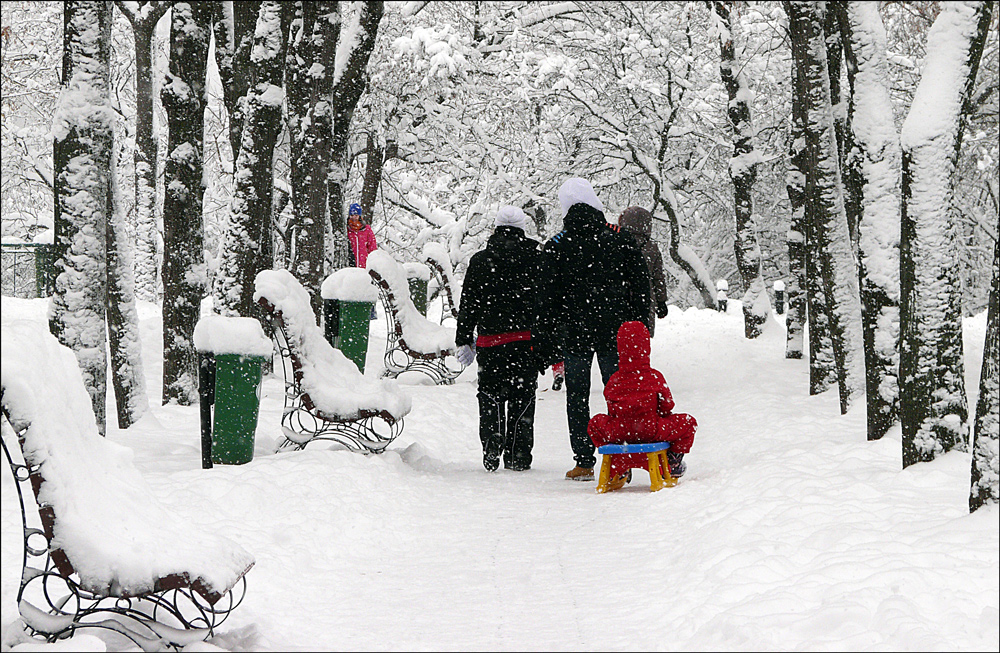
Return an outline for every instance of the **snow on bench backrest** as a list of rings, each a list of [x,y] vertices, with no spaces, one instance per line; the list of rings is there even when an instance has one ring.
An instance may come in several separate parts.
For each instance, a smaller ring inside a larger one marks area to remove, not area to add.
[[[446,247],[441,243],[430,241],[425,244],[422,250],[423,259],[435,268],[442,277],[443,291],[447,294],[450,305],[457,319],[457,305],[455,299],[459,290],[455,283],[453,267]]]
[[[155,591],[159,580],[181,575],[212,603],[228,591],[253,564],[253,558],[244,549],[227,538],[200,530],[169,510],[157,498],[132,464],[132,450],[101,438],[75,355],[38,323],[23,321],[4,325],[0,342],[2,403],[15,429],[23,431],[22,453],[29,466],[40,465],[41,484],[37,491],[39,505],[53,508],[52,547],[63,552],[86,590],[101,596],[136,596]]]
[[[392,379],[378,380],[364,376],[355,364],[340,351],[331,346],[316,323],[307,291],[287,270],[266,270],[258,273],[255,283],[254,301],[263,298],[280,312],[289,346],[301,365],[300,390],[308,395],[316,409],[326,416],[340,420],[358,419],[365,413],[387,413],[397,420],[405,416],[411,409],[411,400]]]
[[[437,356],[454,354],[456,329],[443,326],[429,320],[418,311],[410,298],[409,287],[403,268],[392,256],[383,250],[375,250],[368,256],[367,269],[373,271],[387,283],[395,301],[395,313],[402,333],[401,339],[407,348],[416,353],[423,355]]]

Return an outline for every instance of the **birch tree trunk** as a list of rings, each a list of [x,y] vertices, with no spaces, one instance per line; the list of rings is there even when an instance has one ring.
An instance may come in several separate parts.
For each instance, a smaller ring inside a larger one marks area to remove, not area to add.
[[[995,244],[992,281],[988,307],[987,324],[973,439],[970,502],[970,513],[987,504],[996,504],[1000,498],[1000,297],[1000,239]]]
[[[867,429],[869,440],[880,439],[898,419],[899,403],[898,371],[899,305],[899,141],[893,119],[893,110],[887,85],[888,73],[886,33],[876,5],[866,2],[850,2],[839,7],[850,91],[848,118],[853,146],[847,157],[847,197],[860,192],[858,206],[845,202],[849,214],[857,210],[860,291],[863,309],[863,330],[866,371]]]
[[[213,289],[215,311],[224,315],[249,317],[257,315],[253,298],[255,277],[260,270],[271,268],[271,261],[264,261],[270,249],[263,241],[271,239],[271,219],[273,184],[272,149],[280,131],[284,98],[283,84],[285,37],[282,21],[282,4],[272,0],[261,2],[251,56],[252,80],[245,102],[243,132],[234,174],[234,188],[228,224],[225,231],[220,263]]]
[[[336,49],[340,31],[340,16],[337,2],[299,2],[295,3],[295,15],[291,24],[286,62],[288,126],[291,142],[291,169],[290,173],[293,219],[289,225],[292,255],[288,257],[290,271],[309,292],[314,315],[322,315],[323,302],[320,292],[323,279],[325,248],[325,226],[331,212],[328,206],[328,178],[330,169],[332,128],[331,99]]]
[[[372,51],[379,24],[384,12],[384,1],[367,0],[360,8],[356,15],[357,25],[349,25],[348,30],[356,37],[338,51],[336,58],[331,99],[332,117],[331,159],[328,181],[328,201],[332,241],[328,244],[334,269],[348,266],[348,255],[346,231],[345,194],[349,168],[348,136],[353,113],[365,89],[367,64]]]
[[[56,280],[48,316],[50,330],[60,342],[75,352],[90,397],[100,433],[105,434],[106,373],[107,235],[108,205],[114,118],[110,102],[110,56],[111,10],[108,3],[68,0],[64,6],[62,86],[53,119],[53,165],[55,257]]]
[[[900,418],[902,427],[904,467],[933,459],[949,450],[966,450],[968,407],[964,384],[959,237],[954,195],[954,173],[961,143],[962,115],[977,73],[993,7],[987,2],[947,2],[929,31],[923,73],[901,132],[902,162],[902,195],[900,257]]]
[[[136,77],[135,150],[134,154],[136,230],[135,295],[144,301],[155,302],[158,278],[156,195],[157,144],[153,132],[154,114],[153,101],[153,45],[157,24],[169,7],[169,3],[160,1],[131,3],[118,1],[117,5],[131,24],[133,35]]]
[[[790,33],[799,37],[791,39],[793,56],[803,67],[806,104],[805,142],[808,154],[807,197],[815,208],[815,233],[807,233],[807,242],[815,238],[815,251],[819,253],[818,269],[828,310],[829,329],[837,375],[841,413],[846,413],[857,396],[864,392],[864,370],[860,304],[857,273],[844,210],[838,153],[831,106],[829,74],[824,33],[825,3],[788,2]]]
[[[142,362],[139,322],[134,292],[134,256],[130,238],[126,232],[120,198],[120,190],[116,181],[117,157],[112,149],[110,181],[108,185],[108,204],[110,211],[106,225],[107,253],[107,285],[108,291],[107,314],[112,380],[116,404],[117,421],[119,429],[127,429],[147,412],[149,405]]]
[[[170,54],[170,63],[161,92],[161,101],[166,111],[169,134],[165,168],[163,288],[163,377],[162,402],[190,405],[198,402],[197,358],[192,339],[205,289],[202,206],[203,194],[203,148],[204,92],[211,19],[211,3],[205,2],[176,2],[172,7]]]
[[[770,304],[761,274],[761,252],[757,240],[757,225],[753,212],[752,191],[755,180],[758,155],[753,148],[753,130],[749,105],[750,90],[736,60],[731,15],[732,1],[713,1],[713,7],[721,22],[720,44],[721,52],[720,74],[728,93],[728,120],[733,132],[733,155],[729,163],[729,174],[733,184],[736,226],[734,249],[737,263],[744,284],[743,308],[746,338],[751,339],[760,336],[770,311]]]

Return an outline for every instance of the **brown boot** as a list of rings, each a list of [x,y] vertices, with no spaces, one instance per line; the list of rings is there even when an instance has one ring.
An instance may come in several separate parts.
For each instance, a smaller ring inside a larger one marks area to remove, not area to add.
[[[594,471],[592,467],[588,468],[577,466],[567,472],[565,476],[566,480],[583,481],[594,481]]]

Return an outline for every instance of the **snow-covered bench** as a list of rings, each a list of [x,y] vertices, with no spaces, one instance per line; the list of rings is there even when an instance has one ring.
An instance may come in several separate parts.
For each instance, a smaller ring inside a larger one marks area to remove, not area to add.
[[[255,562],[243,548],[228,539],[188,523],[160,502],[132,464],[132,450],[101,438],[75,355],[48,333],[44,326],[33,322],[16,322],[4,326],[0,340],[0,406],[18,441],[21,457],[13,456],[4,436],[3,449],[15,479],[21,506],[24,537],[23,569],[17,598],[20,615],[29,634],[51,642],[70,636],[79,628],[103,628],[121,633],[145,650],[176,648],[206,639],[245,596],[245,574]]]
[[[384,250],[374,250],[367,259],[367,270],[378,287],[386,315],[391,324],[387,327],[387,341],[384,357],[385,369],[382,375],[394,378],[404,372],[418,371],[428,375],[437,384],[451,384],[464,369],[454,357],[456,329],[444,326],[429,320],[419,313],[409,296],[409,287],[403,267]]]
[[[265,270],[256,275],[254,299],[262,306],[264,314],[271,323],[275,340],[282,357],[285,386],[285,402],[282,424],[283,439],[277,449],[301,449],[313,441],[334,441],[354,450],[379,453],[400,434],[404,418],[411,408],[411,400],[394,381],[373,379],[364,376],[355,364],[326,340],[311,308],[308,292],[287,270]]]
[[[422,251],[422,255],[426,263],[438,279],[438,292],[443,298],[441,319],[442,323],[447,317],[457,321],[458,317],[458,307],[453,290],[453,270],[449,254],[444,245],[432,241],[425,244]]]

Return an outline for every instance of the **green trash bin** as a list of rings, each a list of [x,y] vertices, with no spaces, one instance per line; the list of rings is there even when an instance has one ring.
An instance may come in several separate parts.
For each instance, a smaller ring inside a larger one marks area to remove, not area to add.
[[[410,297],[418,311],[426,317],[427,313],[427,303],[428,288],[430,277],[430,269],[426,264],[410,262],[404,264],[409,287]]]
[[[194,331],[194,344],[200,355],[199,375],[202,433],[202,459],[204,469],[216,464],[245,464],[253,459],[255,439],[261,393],[262,365],[271,354],[272,346],[257,319],[211,315],[200,319]]]
[[[374,304],[378,299],[378,290],[373,284],[367,270],[360,268],[344,268],[334,272],[323,283],[321,289],[326,319],[326,339],[349,359],[355,363],[360,371],[364,374],[369,337],[369,327]]]
[[[364,373],[369,337],[370,314],[374,306],[374,302],[339,300],[339,319],[338,340],[339,348],[347,358],[353,361],[361,372]]]
[[[218,464],[245,464],[253,459],[255,436],[258,418],[264,357],[235,354],[218,354],[214,357],[216,362],[215,385],[215,407],[212,431],[212,462]]]

